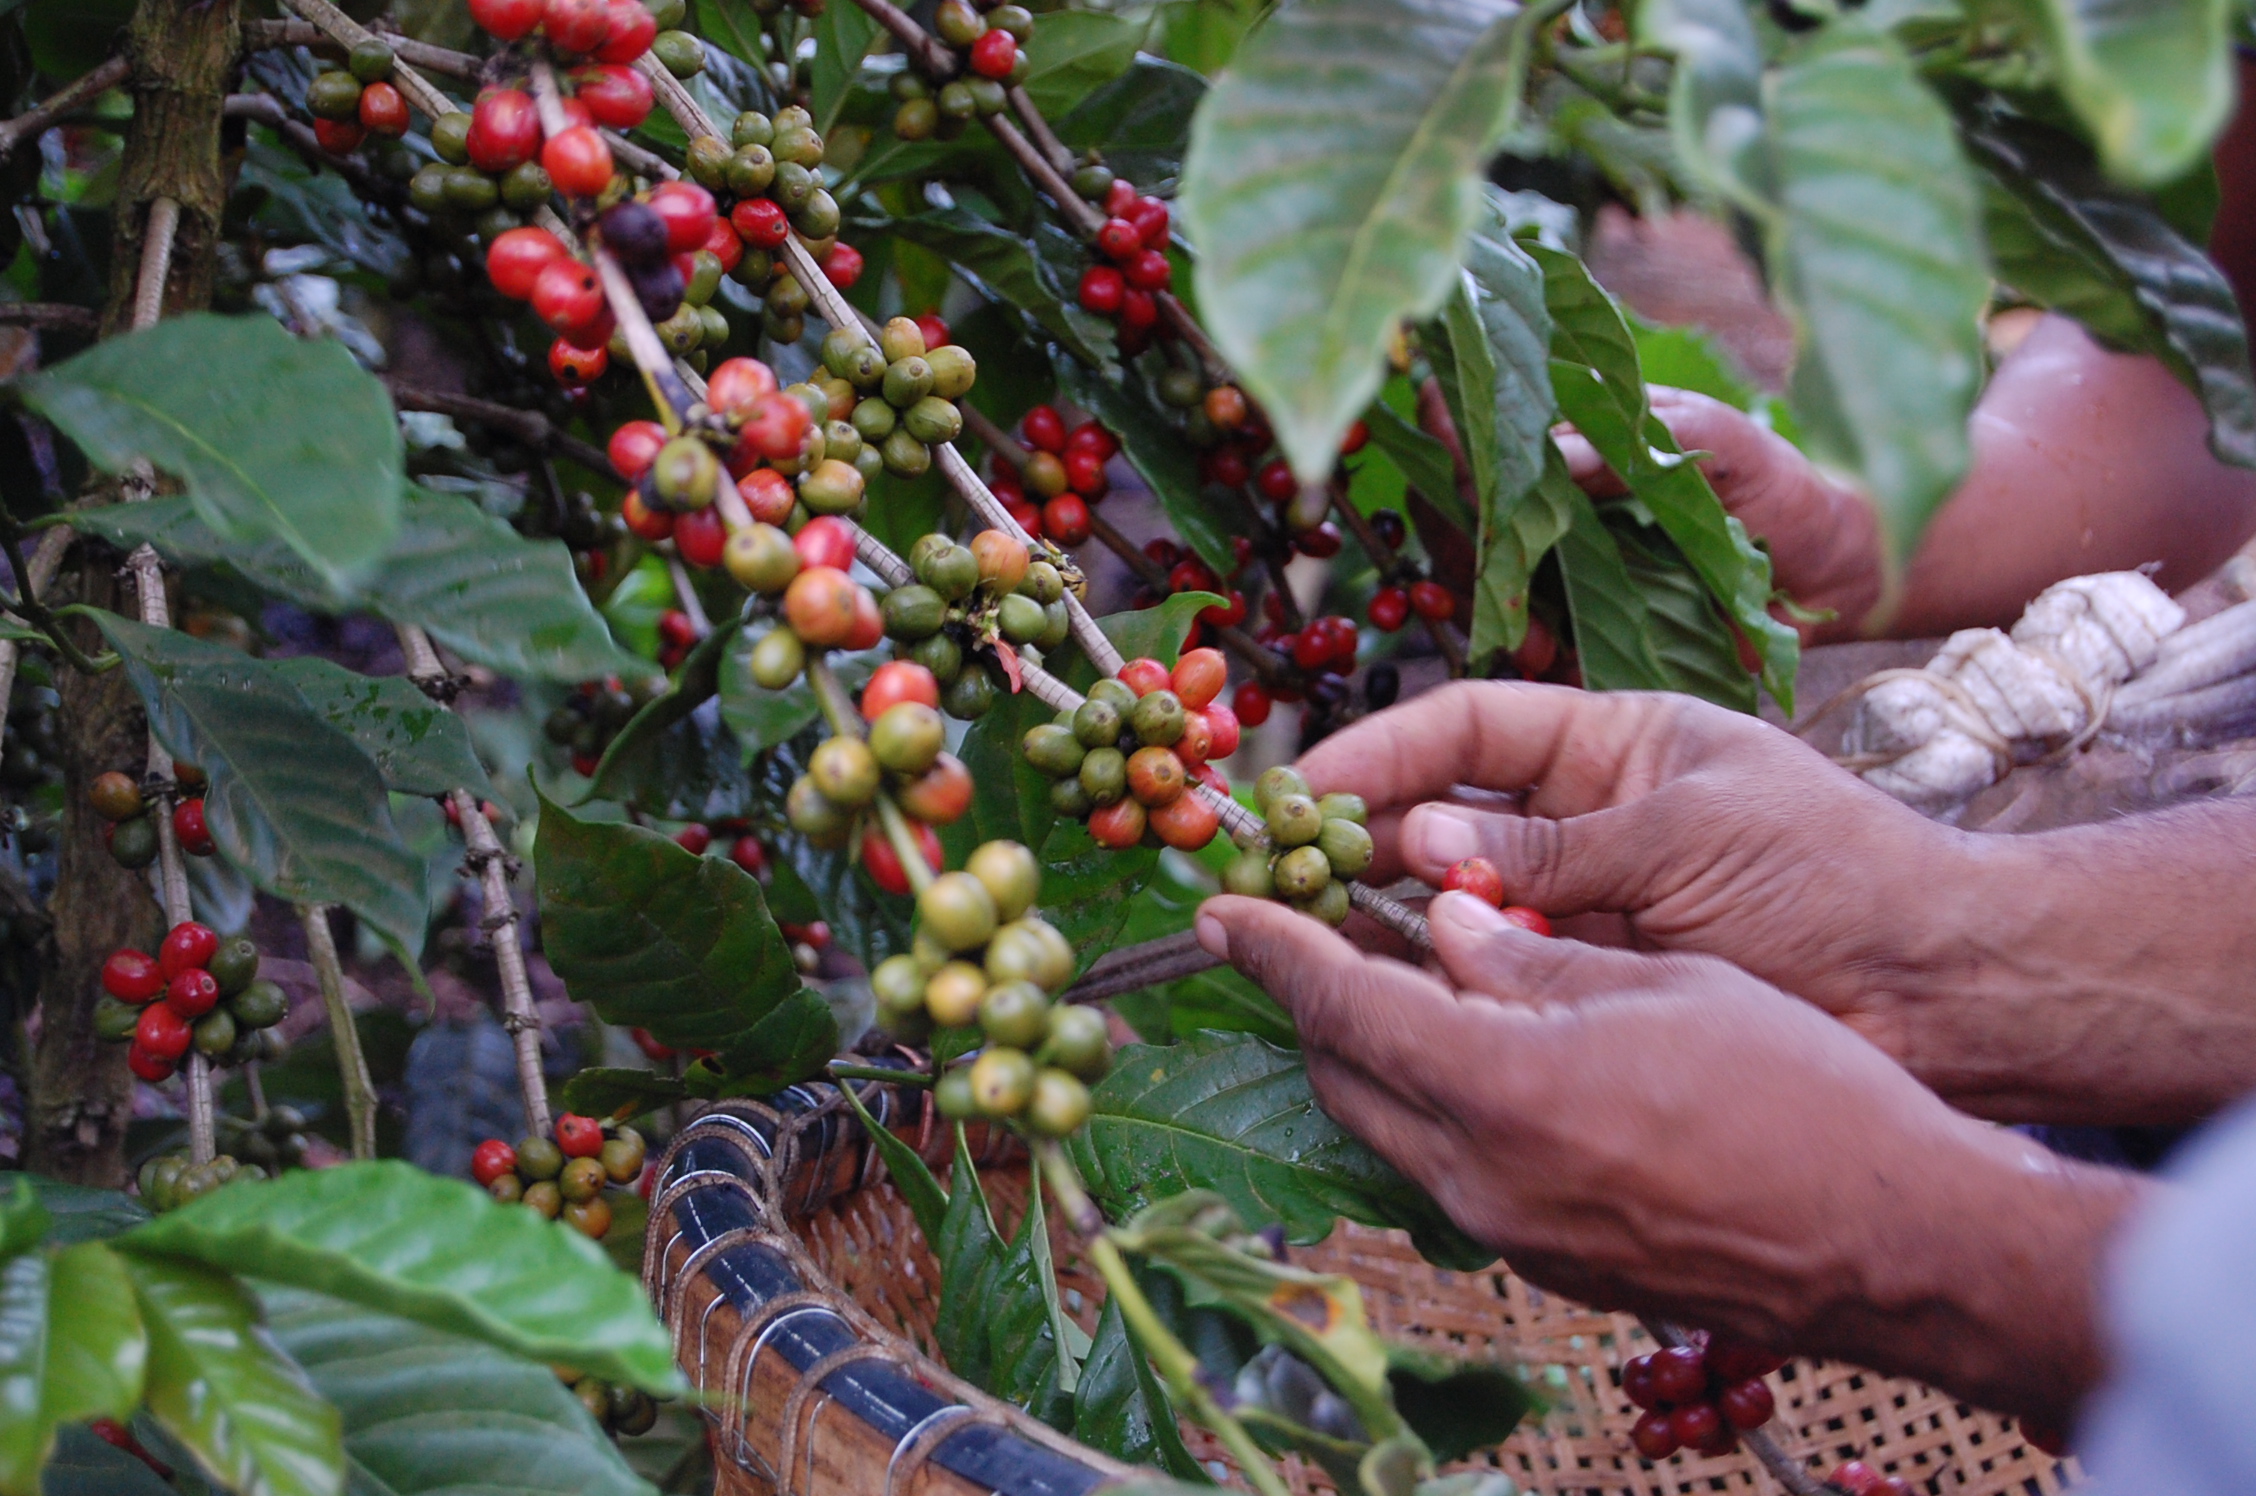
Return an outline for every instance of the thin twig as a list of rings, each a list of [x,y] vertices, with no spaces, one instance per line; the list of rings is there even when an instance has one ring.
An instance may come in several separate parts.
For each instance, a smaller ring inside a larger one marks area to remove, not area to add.
[[[1061,215],[1084,240],[1091,239],[1106,221],[1102,212],[1075,193],[1065,178],[1010,119],[998,114],[984,118],[989,130],[1041,190],[1050,197]]]
[[[502,984],[505,1026],[510,1032],[516,1057],[520,1087],[525,1101],[530,1136],[547,1137],[553,1128],[541,1056],[540,1026],[519,933],[519,915],[510,889],[507,859],[476,798],[460,787],[450,794],[469,849],[468,861],[479,875],[485,913],[481,924],[492,944]]]
[[[1033,142],[1062,176],[1075,170],[1074,158],[1043,117],[1022,85],[1013,85],[1005,92],[1009,104]]]
[[[467,395],[426,389],[389,378],[385,382],[398,409],[438,413],[473,421],[504,431],[526,446],[550,451],[610,480],[623,481],[601,449],[560,428],[541,413]]]
[[[914,19],[887,0],[856,0],[857,4],[903,45],[914,65],[932,81],[944,82],[954,77],[961,69],[961,62],[953,51],[922,28]]]
[[[369,31],[328,0],[284,0],[285,4],[336,42],[348,49],[372,40],[391,44],[389,39]],[[393,82],[410,103],[432,118],[438,118],[457,111],[458,106],[404,60],[395,48]]]
[[[0,303],[0,324],[28,326],[35,329],[63,331],[90,336],[99,330],[100,316],[94,310],[73,305],[50,303]]]
[[[61,89],[40,104],[13,119],[0,123],[0,160],[5,160],[24,139],[36,137],[58,120],[127,80],[131,65],[124,56],[115,56]]]
[[[306,20],[250,20],[242,22],[243,41],[246,52],[296,46],[302,46],[324,55],[349,55],[349,47]],[[371,35],[391,49],[396,57],[426,72],[471,81],[482,78],[486,60],[475,55],[443,48],[387,31],[371,31]]]
[[[150,202],[145,223],[141,264],[136,282],[132,311],[132,328],[137,331],[153,326],[161,316],[165,289],[169,276],[170,262],[179,224],[178,202],[169,196],[161,196]]]
[[[1169,983],[1222,964],[1199,945],[1191,931],[1130,946],[1116,948],[1092,963],[1088,970],[1058,998],[1066,1003],[1095,1003],[1144,988]]]
[[[344,976],[325,905],[300,905],[297,912],[306,934],[310,963],[316,972],[332,1036],[349,1124],[351,1154],[357,1161],[376,1157],[376,1127],[378,1099],[344,987]]]

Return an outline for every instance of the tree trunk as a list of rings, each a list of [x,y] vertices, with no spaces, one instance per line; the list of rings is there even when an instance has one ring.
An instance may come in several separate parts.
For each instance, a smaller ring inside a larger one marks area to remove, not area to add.
[[[107,853],[102,821],[87,808],[85,789],[95,775],[114,768],[138,774],[147,746],[144,716],[122,671],[89,676],[60,671],[65,796],[57,882],[51,903],[56,955],[42,986],[40,1032],[31,1075],[25,1164],[34,1171],[88,1185],[115,1187],[125,1183],[124,1139],[133,1095],[123,1047],[98,1040],[92,1027],[101,965],[121,945],[153,951],[163,927],[145,875],[121,869]],[[168,315],[209,306],[226,184],[221,153],[222,104],[240,49],[238,0],[140,0],[127,35],[135,113],[121,161],[109,299],[102,322],[106,335],[130,329],[150,204],[171,198],[180,213],[161,309]],[[113,558],[80,559],[75,578],[78,600],[133,615]],[[91,627],[75,624],[89,653],[104,647]],[[95,498],[114,501],[114,487]]]

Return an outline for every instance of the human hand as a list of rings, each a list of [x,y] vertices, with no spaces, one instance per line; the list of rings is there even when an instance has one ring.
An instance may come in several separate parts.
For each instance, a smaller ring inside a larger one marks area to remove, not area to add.
[[[1760,1342],[1929,1378],[1986,1405],[2037,1414],[2060,1426],[2099,1370],[2092,1324],[2092,1269],[2138,1186],[2053,1159],[2035,1144],[1959,1116],[1853,1033],[1716,959],[1611,951],[1527,934],[1469,895],[1443,894],[1429,911],[1440,975],[1364,953],[1321,924],[1268,901],[1218,897],[1201,909],[1198,936],[1292,1011],[1317,1097],[1327,1112],[1425,1188],[1466,1232],[1500,1252],[1523,1277],[1591,1303],[1677,1317]]]
[[[1346,790],[1366,798],[1378,856],[1369,877],[1381,883],[1406,871],[1438,887],[1451,864],[1478,854],[1497,865],[1509,902],[1531,905],[1556,918],[1601,913],[1621,916],[1612,932],[1583,921],[1565,928],[1590,937],[1718,956],[1821,1006],[1918,1071],[1952,1002],[1961,917],[1986,902],[1975,889],[1989,845],[1929,821],[1837,768],[1801,742],[1754,719],[1685,697],[1636,693],[1592,693],[1541,685],[1484,681],[1451,685],[1359,722],[1322,742],[1299,763],[1317,793]],[[1458,785],[1518,796],[1480,806],[1443,803]]]
[[[1654,385],[1649,392],[1651,408],[1684,450],[1707,452],[1698,464],[1725,508],[1767,545],[1773,560],[1775,585],[1803,609],[1834,614],[1829,622],[1799,625],[1808,641],[1856,637],[1882,595],[1882,545],[1876,514],[1864,497],[1825,476],[1789,442],[1729,405],[1695,392]],[[1628,491],[1587,440],[1567,427],[1556,435],[1571,476],[1595,498],[1617,497]]]

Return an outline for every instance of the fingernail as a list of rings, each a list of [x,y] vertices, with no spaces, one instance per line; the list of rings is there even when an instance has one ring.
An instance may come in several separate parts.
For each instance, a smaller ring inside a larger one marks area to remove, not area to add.
[[[1426,864],[1446,867],[1478,854],[1480,846],[1478,833],[1473,825],[1444,805],[1424,805],[1415,811],[1407,830],[1413,845],[1413,858]]]
[[[1229,943],[1226,929],[1218,919],[1210,915],[1200,914],[1195,923],[1195,936],[1200,946],[1209,954],[1222,961],[1229,961]]]
[[[1504,918],[1500,910],[1474,895],[1459,891],[1442,893],[1433,900],[1427,910],[1429,921],[1452,925],[1469,934],[1483,937],[1517,927]]]

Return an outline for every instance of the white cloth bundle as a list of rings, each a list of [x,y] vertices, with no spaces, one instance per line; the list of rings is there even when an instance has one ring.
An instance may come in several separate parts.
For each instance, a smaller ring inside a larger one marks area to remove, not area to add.
[[[2104,720],[2114,689],[2154,662],[2164,639],[2184,625],[2185,611],[2143,574],[2118,572],[2072,578],[2053,585],[2030,604],[2009,635],[1995,629],[1968,629],[1953,635],[1924,669],[1882,672],[1869,684],[1843,742],[1844,758],[1872,784],[1899,799],[1932,812],[1958,804],[2028,761],[2088,739]]]

